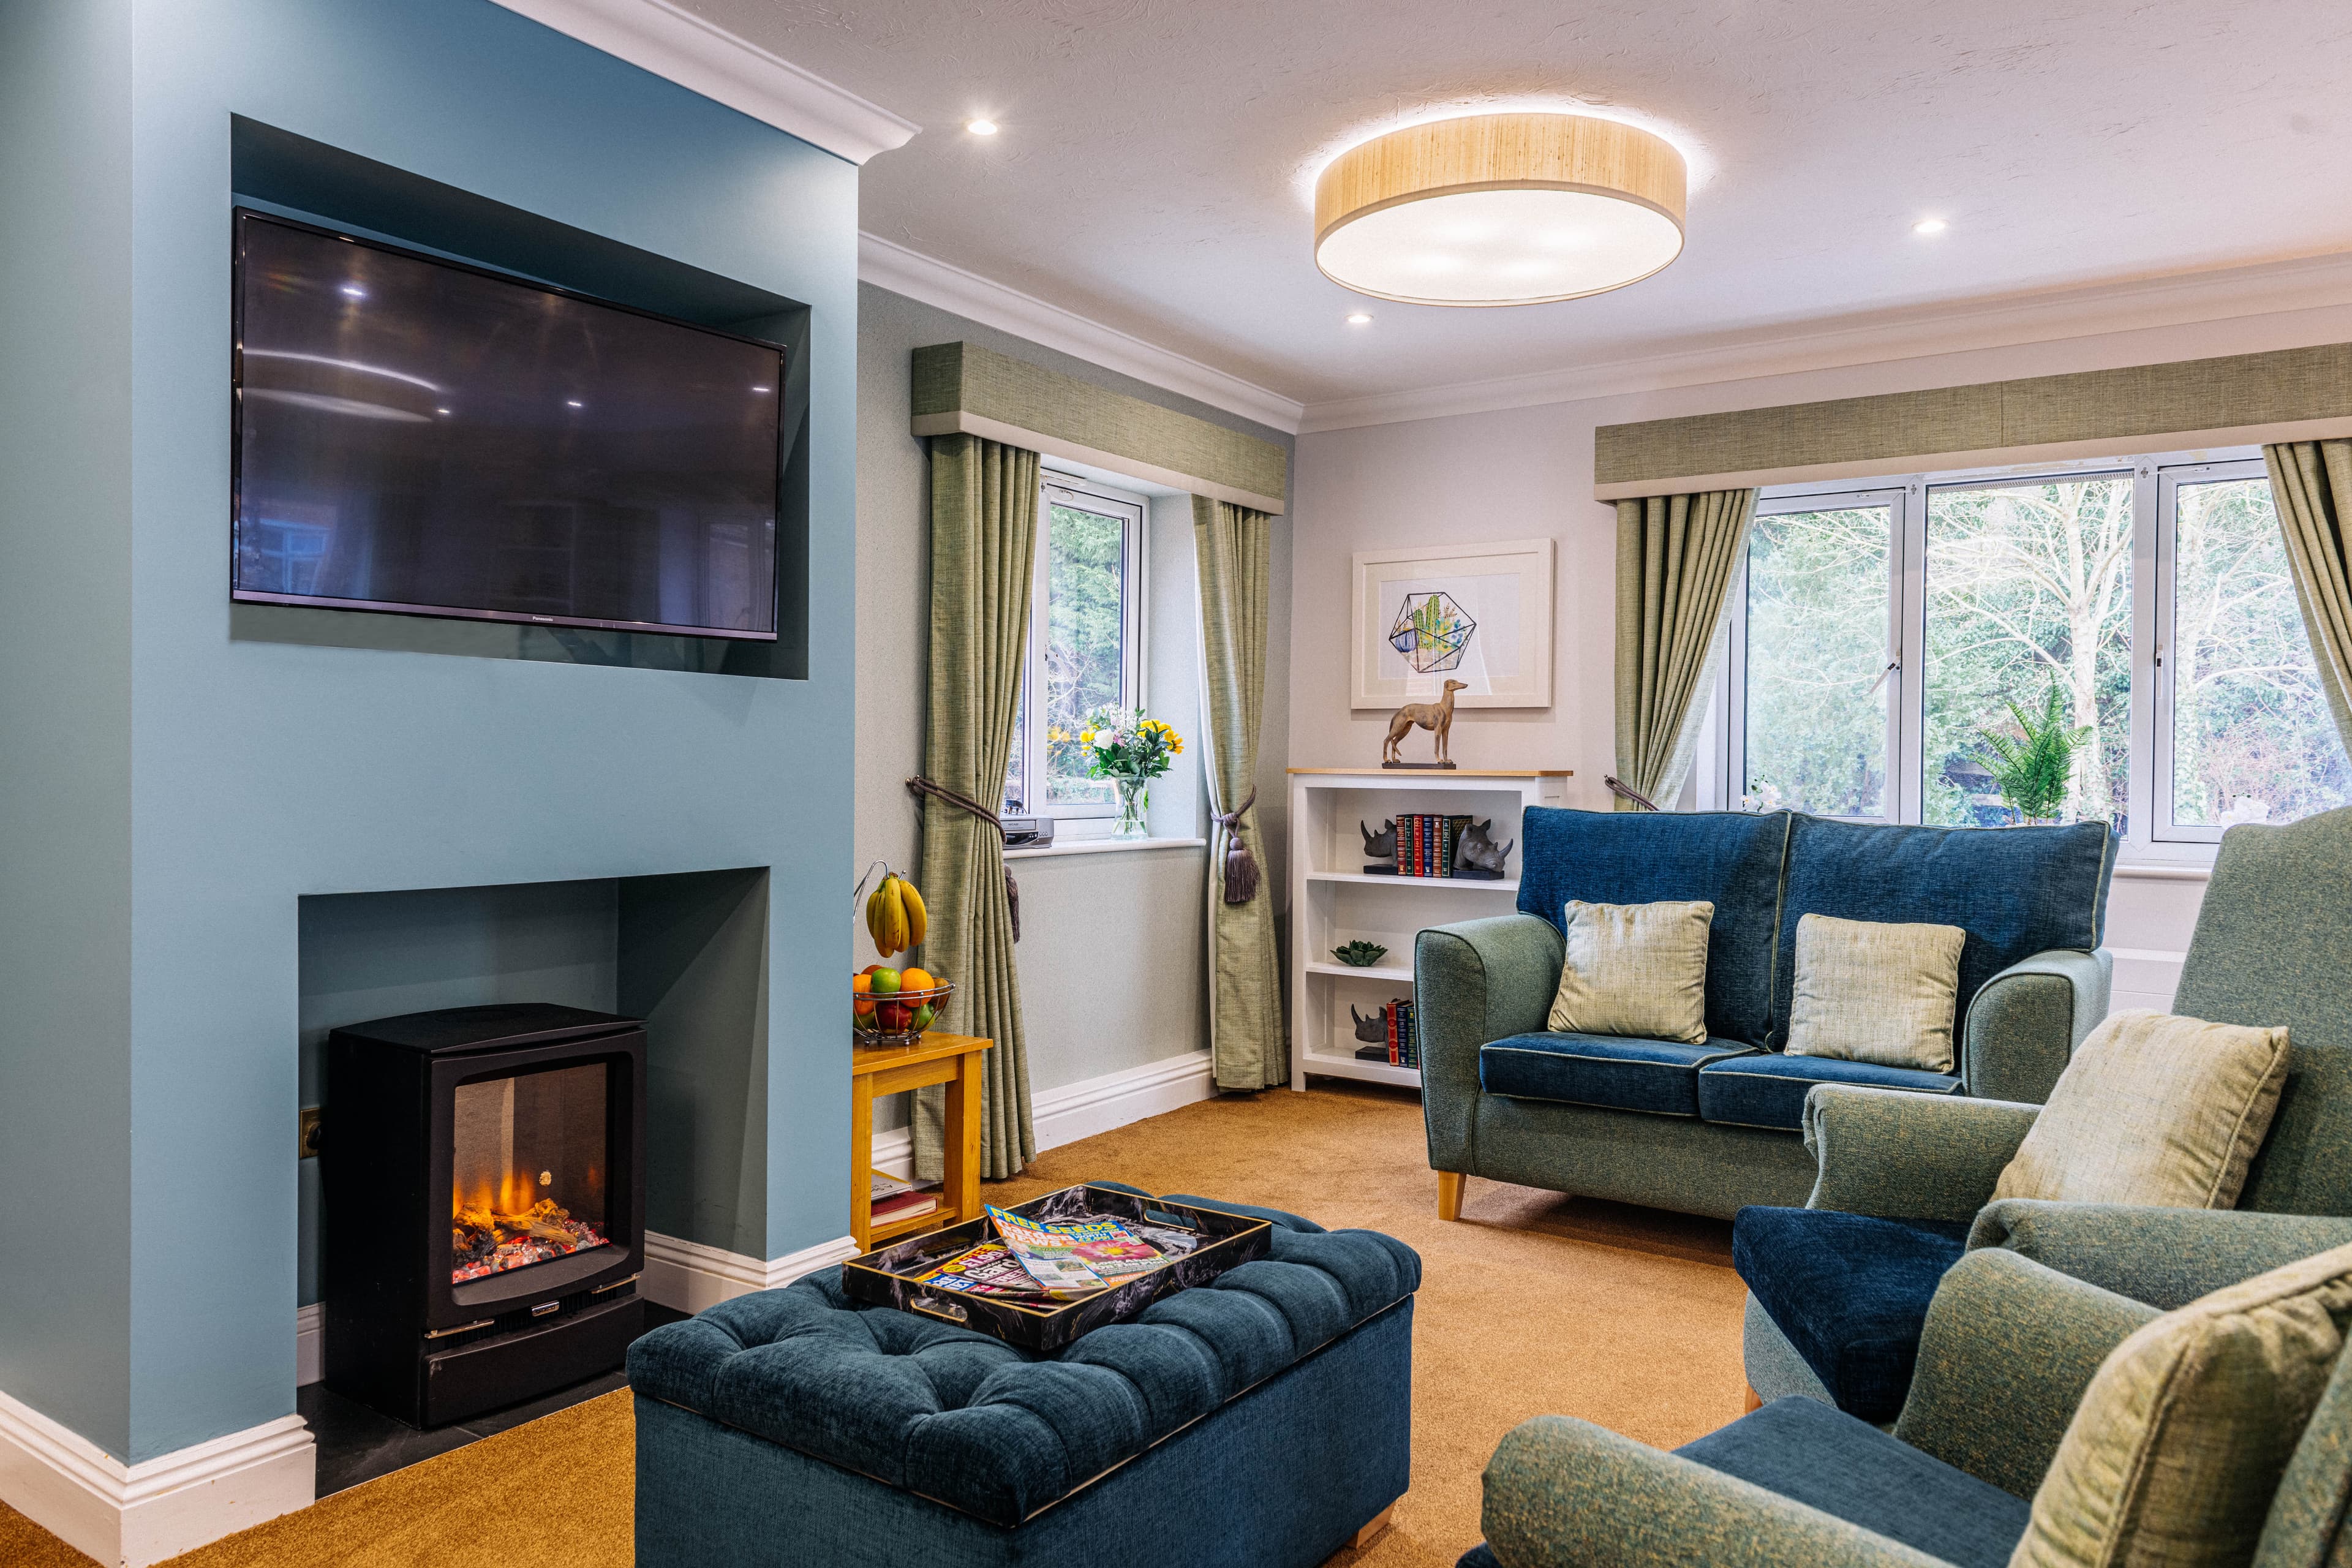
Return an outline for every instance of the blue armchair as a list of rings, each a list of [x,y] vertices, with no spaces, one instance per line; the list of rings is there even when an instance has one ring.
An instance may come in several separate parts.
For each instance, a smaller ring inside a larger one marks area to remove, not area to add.
[[[1874,1421],[1890,1420],[1902,1406],[1936,1283],[1967,1251],[2003,1247],[2153,1307],[2168,1308],[2352,1238],[2352,809],[2284,826],[2242,826],[2225,835],[2174,1002],[2178,1013],[2219,1022],[2289,1027],[2291,1068],[2278,1110],[2235,1212],[1990,1200],[1999,1177],[2035,1119],[2036,1106],[1823,1088],[1807,1104],[1805,1142],[1818,1160],[1818,1175],[1804,1208],[1749,1208],[1735,1223],[1735,1263],[1749,1285],[1744,1350],[1750,1389],[1759,1400],[1801,1394]]]

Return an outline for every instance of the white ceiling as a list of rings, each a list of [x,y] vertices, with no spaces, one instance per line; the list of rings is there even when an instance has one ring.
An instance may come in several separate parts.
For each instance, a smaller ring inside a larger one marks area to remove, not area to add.
[[[1695,351],[1849,321],[1933,316],[1973,302],[2352,250],[2352,5],[2343,0],[1749,0],[1601,7],[1519,0],[683,0],[691,13],[927,129],[864,165],[862,226],[870,235],[1017,289],[1309,405]],[[1684,146],[1696,170],[1685,255],[1659,277],[1608,296],[1507,310],[1454,310],[1363,300],[1321,278],[1309,257],[1311,175],[1339,148],[1407,121],[1485,107],[1572,107],[1580,102],[1639,121]],[[977,114],[1002,123],[988,140],[961,131]],[[1911,233],[1927,215],[1951,225],[1932,240]],[[1370,328],[1343,324],[1357,307],[1375,313]]]

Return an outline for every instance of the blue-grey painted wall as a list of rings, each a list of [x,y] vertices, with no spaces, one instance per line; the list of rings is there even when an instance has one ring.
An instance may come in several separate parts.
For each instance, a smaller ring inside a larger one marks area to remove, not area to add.
[[[131,1288],[131,7],[128,0],[0,5],[0,1388],[121,1452],[129,1433]]]
[[[128,1290],[102,1262],[66,1271],[67,1303],[26,1303],[50,1288],[0,1293],[6,1389],[132,1462],[277,1417],[291,1410],[298,1170],[288,1145],[299,1099],[299,900],[310,895],[771,868],[764,1236],[771,1257],[845,1233],[845,1088],[833,994],[850,958],[836,901],[848,888],[856,176],[853,166],[479,0],[182,0],[141,7],[89,68],[116,89],[98,116],[77,100],[54,110],[79,157],[121,135],[128,79],[130,268],[100,231],[71,289],[95,293],[85,391],[129,382],[127,566],[121,508],[91,501],[121,475],[119,416],[112,469],[20,480],[14,469],[55,467],[57,453],[11,452],[9,485],[42,505],[11,516],[12,550],[69,562],[56,595],[96,598],[44,624],[79,658],[66,685],[21,693],[22,666],[0,670],[37,736],[69,735],[67,709],[118,736],[48,786],[85,853],[18,845],[51,828],[14,810],[8,853],[33,873],[0,889],[10,931],[61,900],[88,940],[41,937],[48,963],[17,964],[10,1011],[47,1026],[13,1047],[10,1069],[89,1132],[69,1175],[41,1168],[45,1147],[0,1149],[0,1186],[26,1215],[96,1188],[90,1224],[128,1252]],[[810,598],[820,625],[806,682],[232,640],[227,599],[230,116],[236,113],[810,305]],[[34,0],[32,27],[63,28],[76,0]],[[26,308],[10,253],[11,321]]]

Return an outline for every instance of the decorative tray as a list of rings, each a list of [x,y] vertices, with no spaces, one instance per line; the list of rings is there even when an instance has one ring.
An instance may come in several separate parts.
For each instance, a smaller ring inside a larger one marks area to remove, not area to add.
[[[1195,1249],[1158,1268],[1069,1301],[950,1293],[920,1284],[916,1277],[994,1237],[993,1223],[985,1216],[888,1245],[842,1265],[842,1287],[851,1299],[926,1315],[991,1335],[1023,1349],[1044,1353],[1060,1350],[1092,1330],[1133,1317],[1160,1297],[1208,1283],[1234,1267],[1268,1255],[1272,1224],[1257,1217],[1144,1196],[1120,1188],[1079,1184],[1011,1207],[1008,1212],[1043,1222],[1103,1215],[1199,1237]]]

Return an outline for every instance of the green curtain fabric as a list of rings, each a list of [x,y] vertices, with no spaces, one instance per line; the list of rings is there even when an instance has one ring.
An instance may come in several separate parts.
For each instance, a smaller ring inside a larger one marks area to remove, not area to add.
[[[2352,509],[2352,440],[2334,439],[2267,445],[2263,451],[2301,612],[2333,717],[2343,742],[2352,749],[2352,542],[2347,542],[2347,509]]]
[[[965,434],[931,438],[929,653],[925,776],[995,811],[1001,810],[1017,716],[1037,540],[1039,455]],[[996,1042],[984,1056],[982,1174],[994,1180],[1017,1174],[1034,1155],[1031,1097],[1001,834],[985,822],[937,798],[925,800],[919,878],[930,918],[921,960],[957,984],[943,1026]],[[942,1167],[944,1089],[919,1090],[913,1125],[915,1168],[925,1179],[937,1179]]]
[[[1727,627],[1727,595],[1745,546],[1757,493],[1751,488],[1619,500],[1616,605],[1615,776],[1651,800],[1665,805],[1679,793],[1688,770],[1706,705],[1704,699]],[[1637,809],[1618,797],[1617,809]]]
[[[1265,676],[1271,520],[1266,513],[1196,495],[1193,503],[1204,668],[1202,708],[1208,729],[1208,777],[1213,815],[1231,815],[1254,792]],[[1210,847],[1208,892],[1212,940],[1211,966],[1213,1075],[1220,1089],[1254,1090],[1288,1082],[1289,1069],[1283,1032],[1273,884],[1263,873],[1255,895],[1241,904],[1224,901],[1225,829],[1219,826]],[[1237,827],[1263,870],[1269,865],[1257,803],[1239,816]]]

